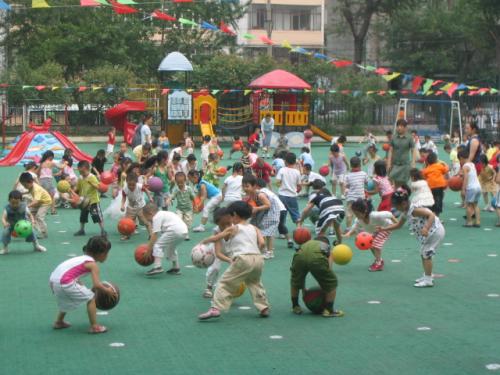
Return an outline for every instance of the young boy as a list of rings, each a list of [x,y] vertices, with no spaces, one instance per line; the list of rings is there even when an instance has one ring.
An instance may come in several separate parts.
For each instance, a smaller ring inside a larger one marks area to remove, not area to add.
[[[175,198],[177,201],[176,213],[187,226],[188,230],[191,228],[193,219],[193,209],[192,202],[195,197],[195,193],[191,186],[186,183],[187,177],[183,172],[177,172],[175,175],[175,181],[176,185],[173,189],[172,193],[167,200],[167,204],[168,206]],[[188,241],[190,236],[187,234],[185,240]]]
[[[429,151],[437,154],[438,152],[437,146],[435,144],[432,140],[430,135],[425,135],[424,139],[425,141],[425,142],[421,147],[428,150]]]
[[[28,172],[24,172],[19,176],[19,181],[24,188],[28,190],[29,194],[32,196],[32,200],[27,207],[29,209],[35,220],[35,226],[40,234],[39,238],[43,239],[48,237],[48,232],[47,225],[45,221],[45,218],[52,204],[52,199],[49,193],[34,181],[33,176]]]
[[[330,248],[330,244],[328,238],[322,236],[302,244],[296,253],[293,257],[291,268],[291,291],[292,313],[299,315],[303,312],[298,301],[299,291],[305,289],[305,280],[308,273],[311,273],[325,294],[325,303],[322,315],[324,317],[341,317],[345,315],[342,310],[334,310],[334,303],[336,295],[337,283],[337,277],[331,268],[332,264],[332,258]]]
[[[220,312],[228,310],[232,303],[234,294],[240,287],[241,283],[245,283],[251,294],[254,304],[259,311],[260,316],[264,318],[269,317],[269,303],[261,278],[264,262],[261,252],[265,245],[264,239],[258,228],[246,222],[252,217],[252,208],[247,202],[239,201],[231,204],[227,209],[231,214],[234,224],[217,235],[212,237],[212,241],[218,241],[222,239],[229,239],[229,248],[232,253],[232,258],[226,256],[220,252],[215,252],[218,258],[231,264],[220,279],[212,300],[212,307],[205,313],[198,316],[201,321],[220,317]]]
[[[454,176],[459,174],[460,170],[460,163],[457,156],[458,152],[456,148],[452,148],[451,144],[446,144],[444,147],[444,151],[448,154],[449,154],[450,163],[449,168],[449,172],[450,176]]]
[[[195,155],[193,154],[189,154],[186,159],[187,160],[181,161],[181,166],[182,170],[186,176],[188,175],[189,171],[193,170],[197,170],[197,159]]]
[[[108,138],[106,152],[106,157],[108,157],[114,153],[114,148],[116,140],[116,131],[115,127],[111,127],[108,133]]]
[[[443,207],[444,191],[447,187],[447,183],[445,176],[449,170],[448,166],[444,163],[438,161],[437,154],[431,152],[427,157],[427,167],[422,170],[421,172],[423,176],[426,180],[432,193],[434,200],[434,204],[430,209],[438,216],[442,213]]]
[[[365,185],[368,181],[368,177],[367,173],[361,170],[361,161],[359,157],[352,157],[350,160],[351,171],[346,176],[345,181],[347,193],[346,196],[346,224],[348,231],[351,227],[353,218],[352,203],[358,199],[363,199],[365,196]]]
[[[127,158],[132,159],[131,153],[130,155],[128,152],[128,147],[127,143],[124,142],[120,144],[119,153],[121,154],[121,158]]]
[[[248,138],[248,144],[251,146],[258,148],[260,145],[260,129],[259,127],[255,127],[254,131]]]
[[[180,275],[181,273],[178,259],[177,246],[185,239],[188,234],[188,229],[186,225],[179,216],[172,212],[166,211],[159,211],[157,206],[153,203],[147,203],[143,210],[145,218],[152,223],[152,234],[148,244],[149,252],[154,256],[154,263],[153,268],[146,272],[146,276],[152,276],[158,274],[163,273],[162,263],[165,250],[167,254],[167,259],[172,262],[172,268],[165,272],[170,275]]]
[[[312,159],[312,156],[310,150],[308,147],[302,147],[301,152],[302,152],[300,156],[299,157],[299,161],[302,168],[305,164],[309,164],[313,169],[315,164],[313,157]]]
[[[211,138],[208,134],[203,137],[203,143],[201,146],[202,169],[205,170],[208,164],[208,158],[210,153],[209,148],[211,144]]]
[[[77,167],[81,177],[77,182],[76,193],[81,196],[84,200],[80,207],[81,212],[80,215],[80,230],[73,235],[78,236],[85,236],[85,225],[88,221],[88,216],[90,215],[94,223],[98,224],[101,230],[101,236],[106,237],[107,235],[106,231],[104,230],[103,217],[100,205],[100,195],[98,190],[99,182],[96,176],[90,173],[90,165],[88,161],[83,160],[79,162]]]
[[[240,138],[240,136],[236,135],[235,137],[234,135],[232,147],[230,152],[230,156],[229,159],[231,159],[233,153],[237,152],[241,152],[241,151],[243,147],[243,142]]]
[[[31,213],[27,210],[26,205],[22,200],[22,195],[19,191],[15,190],[9,193],[8,199],[8,203],[5,207],[2,217],[2,221],[4,228],[2,238],[3,247],[0,251],[0,255],[4,255],[8,254],[8,246],[11,240],[11,235],[16,223],[20,220],[28,220],[34,224],[34,219]],[[42,252],[46,252],[46,248],[40,245],[37,239],[34,230],[26,239],[26,242],[32,242],[33,244],[34,251]]]
[[[481,195],[481,188],[475,166],[472,162],[467,162],[469,155],[468,150],[461,150],[458,154],[464,177],[461,194],[464,199],[466,207],[466,222],[463,226],[468,228],[473,227],[480,228],[480,210],[478,205]],[[475,222],[473,224],[473,218],[475,218]]]
[[[312,184],[312,182],[316,180],[320,180],[326,184],[326,181],[324,177],[317,173],[312,171],[312,167],[310,164],[306,163],[307,164],[304,164],[302,169],[303,173],[301,177],[301,181],[302,189],[303,193],[299,196],[308,196],[309,194],[309,189]]]
[[[138,219],[147,227],[149,235],[151,235],[151,223],[144,217],[143,209],[146,204],[144,197],[144,193],[147,194],[149,201],[153,201],[153,197],[146,187],[145,185],[138,183],[138,176],[134,173],[129,173],[126,178],[126,183],[122,191],[121,211],[125,213],[125,217],[131,218],[134,222]],[[130,235],[124,235],[120,239],[124,241],[130,239]],[[127,206],[125,207],[127,200],[128,200]]]
[[[290,152],[285,155],[285,167],[280,169],[276,177],[278,189],[278,194],[279,198],[289,212],[293,222],[296,223],[300,216],[299,212],[297,196],[298,196],[297,189],[300,184],[300,172],[295,168],[296,160],[296,155]]]

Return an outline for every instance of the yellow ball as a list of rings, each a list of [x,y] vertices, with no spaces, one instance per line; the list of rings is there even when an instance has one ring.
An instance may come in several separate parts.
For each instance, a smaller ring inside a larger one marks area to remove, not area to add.
[[[350,247],[346,245],[342,244],[340,244],[332,248],[332,257],[334,262],[339,265],[344,265],[348,264],[351,260],[353,255],[353,253]]]
[[[62,180],[57,183],[57,190],[61,193],[67,193],[70,191],[71,187],[70,183],[69,182],[65,180]]]
[[[246,289],[246,285],[245,283],[241,283],[238,289],[234,294],[233,296],[236,298],[240,297],[244,293]]]

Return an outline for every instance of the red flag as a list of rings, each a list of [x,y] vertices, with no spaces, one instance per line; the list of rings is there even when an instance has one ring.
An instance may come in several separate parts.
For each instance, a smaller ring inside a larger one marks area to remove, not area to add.
[[[194,1],[192,0],[174,0],[171,2],[176,3],[189,3]]]
[[[235,32],[230,29],[229,26],[222,21],[220,23],[220,27],[219,27],[221,31],[227,34],[229,34],[234,36],[236,35]]]
[[[114,11],[118,14],[130,14],[138,12],[139,11],[135,8],[125,5],[119,3],[115,0],[109,0],[109,1],[112,6]]]
[[[39,86],[35,86],[35,89],[38,91],[42,91],[47,87],[43,85],[37,85]]]
[[[82,92],[86,91],[88,87],[84,86],[80,86],[78,89],[78,92]]]
[[[452,97],[454,92],[456,91],[458,87],[458,83],[453,83],[449,89],[448,88],[447,93],[450,98]]]
[[[151,14],[153,18],[155,18],[166,21],[174,21],[178,20],[174,17],[165,13],[164,13],[159,10],[156,10]]]
[[[353,62],[348,60],[336,60],[331,62],[335,67],[340,68],[350,66],[354,63]]]
[[[169,93],[170,89],[166,88],[164,88],[163,90],[162,88],[161,95],[165,95]]]
[[[388,74],[390,70],[386,68],[377,68],[375,71],[375,73],[380,75],[384,75]]]
[[[412,85],[412,90],[415,94],[417,92],[424,80],[424,77],[420,76],[416,76],[413,80]]]
[[[260,36],[261,41],[265,44],[269,45],[273,45],[274,43],[273,41],[266,36],[262,35],[263,36]]]
[[[432,85],[433,86],[439,85],[440,84],[444,82],[443,80],[437,80],[433,82]]]

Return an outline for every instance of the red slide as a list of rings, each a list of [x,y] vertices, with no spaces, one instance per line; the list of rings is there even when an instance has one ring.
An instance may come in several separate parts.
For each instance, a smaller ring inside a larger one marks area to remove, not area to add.
[[[83,152],[67,137],[61,133],[57,131],[52,131],[51,134],[54,135],[65,148],[73,150],[73,157],[79,161],[86,160],[90,162],[92,162],[93,158],[89,155]]]
[[[22,159],[36,133],[31,131],[32,132],[27,132],[23,133],[19,140],[10,152],[6,157],[0,160],[0,166],[13,166],[17,164]]]

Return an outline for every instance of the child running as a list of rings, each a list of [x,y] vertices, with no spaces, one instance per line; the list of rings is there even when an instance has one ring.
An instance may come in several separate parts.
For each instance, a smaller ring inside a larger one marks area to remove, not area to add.
[[[187,185],[187,178],[184,172],[177,172],[175,176],[175,186],[170,197],[166,200],[169,206],[173,200],[177,200],[176,213],[182,220],[185,223],[189,230],[191,228],[193,219],[193,207],[192,202],[195,197],[195,194],[191,186]],[[189,233],[184,240],[189,241]]]
[[[28,172],[25,172],[20,175],[19,181],[24,188],[27,189],[32,198],[31,202],[27,206],[35,220],[35,226],[40,235],[39,239],[48,238],[48,229],[45,220],[47,213],[52,205],[53,200],[49,193],[34,181],[32,174]]]

